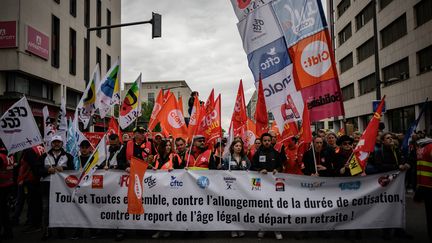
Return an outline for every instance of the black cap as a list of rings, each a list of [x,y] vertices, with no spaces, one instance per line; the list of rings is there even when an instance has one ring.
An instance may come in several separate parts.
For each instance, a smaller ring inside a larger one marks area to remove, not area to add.
[[[351,142],[349,143],[352,144],[354,140],[354,139],[347,135],[343,135],[337,140],[337,144],[338,146],[342,145],[343,142],[347,141]]]
[[[87,140],[83,140],[80,144],[79,146],[82,147],[90,147],[91,145],[89,141]]]

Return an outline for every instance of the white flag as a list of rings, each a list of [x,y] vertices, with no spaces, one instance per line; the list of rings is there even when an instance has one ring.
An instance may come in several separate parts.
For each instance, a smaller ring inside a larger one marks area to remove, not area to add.
[[[46,146],[51,145],[50,144],[50,142],[52,137],[56,132],[55,126],[54,125],[51,121],[51,119],[49,115],[49,111],[47,106],[44,106],[43,110],[43,115],[44,133],[44,141]],[[47,150],[49,150],[48,146],[47,148]]]
[[[105,76],[101,81],[97,89],[96,96],[96,101],[99,112],[101,118],[104,118],[114,104],[119,104],[120,100],[120,90],[119,71],[120,67],[119,64],[119,60],[117,60],[106,74]]]
[[[80,101],[77,107],[78,115],[79,119],[84,123],[84,129],[86,129],[89,123],[91,117],[94,113],[96,109],[96,87],[98,86],[100,73],[99,75],[99,64],[97,64],[93,72],[92,77],[86,88]]]
[[[135,82],[130,88],[127,93],[120,109],[119,124],[122,129],[124,129],[128,126],[134,121],[141,115],[141,101],[140,97],[141,83],[141,73]]]
[[[30,147],[43,143],[43,140],[28,103],[26,97],[23,97],[17,102],[8,109],[3,115],[0,120],[0,137],[8,150],[8,154],[12,154]]]

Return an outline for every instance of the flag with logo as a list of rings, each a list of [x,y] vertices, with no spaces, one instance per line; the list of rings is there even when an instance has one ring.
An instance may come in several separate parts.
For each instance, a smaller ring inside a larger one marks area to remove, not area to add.
[[[57,131],[61,133],[66,133],[68,127],[66,115],[66,102],[65,97],[62,97],[61,99],[61,103],[59,112],[57,118]]]
[[[247,128],[245,138],[246,138],[244,142],[248,147],[254,144],[257,137],[258,137],[256,133],[256,126],[254,121],[253,121],[249,118],[247,118]]]
[[[179,110],[182,112],[182,113],[184,117],[183,105],[183,101],[182,96],[179,96],[177,101]]]
[[[264,96],[264,92],[261,78],[258,87],[258,95],[255,113],[256,129],[256,134],[259,136],[268,131],[268,117],[265,98]]]
[[[206,102],[204,107],[207,115],[209,113],[213,110],[215,104],[214,95],[214,90],[213,88]]]
[[[159,113],[164,103],[164,96],[162,88],[159,92],[151,114],[148,125],[148,130],[151,131],[154,129],[159,121],[157,120],[157,116]]]
[[[121,143],[123,143],[122,138],[122,136],[121,131],[117,122],[115,118],[112,116],[109,122],[108,128],[107,132],[108,136],[112,134],[117,134]]]
[[[91,178],[94,173],[97,169],[106,159],[106,153],[107,155],[106,146],[107,142],[106,139],[106,135],[104,135],[90,157],[89,158],[84,166],[81,170],[81,173],[78,182],[77,186],[78,188],[84,185],[87,185],[87,182],[91,182]]]
[[[134,121],[141,115],[141,102],[140,98],[141,82],[141,77],[142,75],[140,74],[136,81],[133,84],[128,91],[125,97],[120,109],[119,124],[122,129],[124,129],[128,126]]]
[[[119,60],[117,60],[109,70],[101,81],[97,89],[96,95],[99,112],[101,118],[104,118],[114,104],[119,104],[120,100],[120,91],[119,86],[120,88],[119,73],[120,69]]]
[[[38,127],[33,116],[31,108],[30,108],[26,97],[23,97],[9,108],[2,116],[0,119],[1,124],[0,129],[0,137],[8,151],[8,155],[34,146],[43,143],[43,140]]]
[[[353,152],[353,158],[350,164],[350,170],[352,175],[358,174],[360,170],[360,172],[365,170],[368,158],[370,153],[374,151],[376,136],[377,136],[378,128],[381,117],[384,104],[385,96],[384,96],[381,101],[377,109],[365,130],[360,138],[358,143]]]
[[[402,151],[404,155],[405,158],[408,158],[409,148],[409,142],[410,144],[412,134],[414,133],[423,114],[426,109],[428,99],[427,97],[425,101],[423,104],[419,114],[417,118],[411,125],[407,131],[404,137],[402,144]]]
[[[56,132],[55,126],[54,125],[51,121],[51,119],[49,115],[49,111],[47,106],[44,106],[42,110],[43,116],[44,134],[44,139],[45,145],[48,149],[50,146],[50,142],[52,137]]]
[[[299,132],[299,143],[303,143],[307,144],[312,142],[312,133],[310,125],[311,124],[310,119],[309,111],[306,106],[304,107],[302,118],[302,123],[301,128]]]
[[[92,74],[91,79],[88,83],[85,91],[84,92],[82,97],[77,107],[78,115],[79,119],[83,122],[84,126],[84,130],[85,129],[87,128],[91,117],[94,113],[96,109],[96,89],[98,86],[99,81],[100,77],[99,70],[99,64],[97,64]]]
[[[234,134],[235,137],[239,136],[240,137],[245,138],[245,133],[247,129],[247,120],[246,107],[244,95],[244,91],[243,87],[242,80],[240,80],[237,95],[231,120],[233,126]]]
[[[194,100],[194,104],[191,111],[190,118],[188,126],[188,138],[192,139],[195,134],[196,130],[197,130],[200,114],[202,110],[200,104],[200,102],[198,98],[195,98]]]
[[[142,202],[144,186],[143,185],[143,179],[148,166],[148,163],[135,157],[131,157],[131,161],[129,177],[128,194],[127,193],[128,199],[128,203],[127,212],[130,214],[144,214],[143,202]]]
[[[178,107],[178,104],[174,95],[175,94],[171,94],[167,99],[167,100],[158,114],[157,119],[160,123],[162,129],[170,134],[174,137],[186,137],[188,133],[187,127],[182,113]]]

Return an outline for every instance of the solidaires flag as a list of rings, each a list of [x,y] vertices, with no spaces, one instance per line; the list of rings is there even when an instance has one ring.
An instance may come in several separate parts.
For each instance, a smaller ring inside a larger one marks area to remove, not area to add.
[[[130,88],[127,93],[121,106],[119,120],[119,124],[122,129],[124,129],[128,126],[134,121],[141,115],[141,104],[140,100],[141,80],[141,75],[142,77],[141,73],[134,83]]]
[[[120,100],[119,87],[119,69],[120,71],[119,61],[117,60],[110,69],[105,76],[101,81],[96,94],[100,117],[104,118],[114,104],[119,104]]]

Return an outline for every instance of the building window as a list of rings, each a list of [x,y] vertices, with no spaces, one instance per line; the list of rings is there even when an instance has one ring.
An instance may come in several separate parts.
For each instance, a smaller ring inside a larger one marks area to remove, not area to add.
[[[101,17],[102,11],[102,7],[101,0],[97,0],[97,8],[96,25],[97,27],[101,26],[101,22],[102,16]],[[97,30],[97,33],[96,33],[99,38],[101,37],[101,30]]]
[[[415,119],[415,107],[413,106],[409,106],[411,107],[406,107],[387,111],[389,126],[389,130],[396,133],[405,133],[410,125]]]
[[[148,95],[148,103],[153,105],[155,102],[155,94],[153,92],[149,92]]]
[[[372,1],[355,17],[356,21],[356,27],[357,31],[363,27],[365,25],[372,19],[374,14],[374,10],[373,1]]]
[[[408,57],[405,58],[384,68],[383,69],[383,79],[385,83],[383,84],[386,86],[390,85],[396,81],[398,81],[405,80],[409,78],[409,62]]]
[[[84,23],[85,27],[89,28],[90,26],[90,0],[84,0]]]
[[[359,85],[359,95],[361,95],[374,91],[376,88],[376,80],[375,73],[373,73],[363,78],[358,81]]]
[[[424,73],[432,70],[432,45],[431,45],[417,52],[419,68],[419,73]]]
[[[416,21],[417,26],[419,26],[427,22],[432,19],[432,0],[422,0],[414,6],[415,11]]]
[[[343,14],[350,6],[350,0],[343,0],[338,4],[337,9],[339,19]]]
[[[97,47],[96,48],[96,63],[100,65],[100,66],[102,65],[101,60],[101,49]]]
[[[60,54],[60,20],[56,16],[52,15],[52,31],[51,36],[52,40],[51,47],[51,54],[52,52],[51,59],[51,65],[56,68],[59,68],[60,66],[59,58]]]
[[[379,0],[379,4],[380,10],[384,9],[387,5],[391,3],[393,0]]]
[[[107,54],[106,57],[106,67],[107,73],[111,67],[111,56]]]
[[[82,94],[73,90],[69,89],[67,89],[66,100],[66,105],[70,107],[76,107],[78,104],[81,98]]]
[[[74,17],[76,17],[77,11],[77,4],[76,0],[70,0],[70,14]]]
[[[76,31],[71,28],[70,27],[69,53],[69,73],[73,75],[76,75]]]
[[[357,49],[357,53],[358,63],[359,63],[366,59],[374,54],[375,50],[375,40],[373,36],[372,38],[368,40],[359,47]]]
[[[53,89],[52,84],[42,81],[42,80],[25,75],[14,73],[8,73],[6,79],[7,77],[7,92],[16,92],[28,95],[34,97],[41,98],[53,101]]]
[[[352,33],[351,22],[341,30],[338,35],[339,39],[339,46],[341,45],[349,39],[352,35]]]
[[[344,87],[341,89],[343,97],[343,101],[346,101],[354,98],[355,97],[354,94],[354,84],[349,84],[349,85]]]
[[[380,31],[381,35],[382,48],[384,48],[407,34],[406,14],[404,14],[391,23],[382,30]]]
[[[85,39],[84,37],[84,63],[84,80],[89,81],[89,53],[90,49],[89,48],[89,44],[86,37]]]
[[[340,67],[340,72],[342,73],[348,70],[353,67],[353,57],[352,52],[345,57],[339,61]]]
[[[107,25],[111,25],[111,11],[107,9],[106,16],[106,23]],[[111,29],[107,29],[107,37],[106,41],[107,45],[111,46]]]

